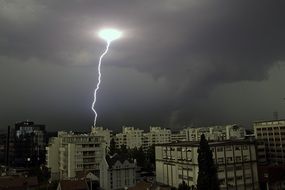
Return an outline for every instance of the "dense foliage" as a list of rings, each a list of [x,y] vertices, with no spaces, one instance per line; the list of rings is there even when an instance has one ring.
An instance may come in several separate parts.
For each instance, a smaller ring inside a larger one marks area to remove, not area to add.
[[[198,160],[199,170],[197,184],[197,190],[219,190],[219,186],[218,181],[216,168],[213,161],[213,156],[207,141],[204,134],[202,134],[198,151]]]

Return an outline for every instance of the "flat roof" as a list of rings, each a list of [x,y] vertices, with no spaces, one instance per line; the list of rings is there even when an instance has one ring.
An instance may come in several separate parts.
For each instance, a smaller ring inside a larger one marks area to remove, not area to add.
[[[225,140],[223,141],[208,141],[209,146],[217,146],[234,145],[239,145],[250,144],[254,144],[255,142],[256,141],[244,140]],[[198,147],[200,142],[198,141],[184,141],[182,142],[167,143],[159,144],[154,145],[156,146],[185,146]]]
[[[253,123],[257,123],[270,122],[274,122],[285,121],[285,119],[279,119],[277,120],[265,120],[253,121]]]

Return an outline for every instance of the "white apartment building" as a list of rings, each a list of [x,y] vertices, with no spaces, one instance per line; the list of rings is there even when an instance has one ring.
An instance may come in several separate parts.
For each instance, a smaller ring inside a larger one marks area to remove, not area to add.
[[[123,126],[122,131],[122,133],[120,133],[116,134],[115,139],[116,144],[118,147],[118,148],[122,146],[122,145],[126,145],[127,148],[140,148],[143,144],[143,130],[137,129],[133,127],[127,127]]]
[[[110,145],[110,143],[112,131],[108,129],[104,129],[103,127],[92,127],[91,132],[91,134],[94,134],[96,136],[103,136],[107,146],[108,148]]]
[[[209,145],[213,153],[213,158],[217,168],[217,173],[221,190],[229,190],[234,189],[243,190],[259,189],[258,180],[257,165],[255,144],[253,141],[239,140],[232,141],[223,141],[209,142]],[[156,161],[156,178],[157,182],[172,186],[178,188],[179,184],[185,181],[190,186],[197,186],[197,181],[199,168],[198,167],[198,155],[197,151],[199,146],[199,142],[180,142],[176,143],[173,143],[157,145],[155,149]]]
[[[214,126],[209,127],[193,128],[189,128],[185,129],[186,133],[186,137],[187,141],[199,141],[202,134],[204,134],[207,140],[220,140],[239,139],[243,139],[245,135],[245,129],[242,127],[236,124],[231,124],[233,125]]]
[[[273,164],[284,164],[285,162],[285,120],[270,120],[268,121],[258,121],[253,123],[254,132],[256,139],[261,140],[265,143],[267,156],[268,161]]]
[[[154,127],[150,126],[149,131],[150,132],[146,133],[143,134],[144,138],[144,147],[149,147],[155,144],[167,143],[171,142],[171,130],[169,129],[158,127]]]
[[[131,187],[135,185],[136,181],[136,164],[135,160],[133,160],[129,159],[127,155],[120,155],[116,154],[112,156],[107,155],[101,163],[100,166],[100,186],[105,190],[125,189],[127,187]]]
[[[97,136],[93,134],[75,134],[71,132],[58,132],[58,136],[51,138],[48,147],[46,147],[46,163],[51,172],[51,180],[67,179],[74,178],[78,172],[89,171],[99,177],[99,165],[105,155],[106,146],[103,136]]]
[[[188,130],[184,129],[180,131],[172,132],[171,137],[171,142],[177,142],[186,141],[187,139],[187,135],[186,137],[187,131]]]

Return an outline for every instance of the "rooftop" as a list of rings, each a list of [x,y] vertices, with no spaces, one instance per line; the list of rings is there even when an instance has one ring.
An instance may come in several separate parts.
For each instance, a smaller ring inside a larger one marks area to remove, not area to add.
[[[250,144],[254,144],[255,142],[256,141],[244,140],[225,140],[223,141],[208,141],[209,146],[216,146],[233,145],[237,145]],[[198,147],[199,145],[199,141],[184,141],[182,142],[167,143],[159,144],[154,145],[156,146],[185,146]]]

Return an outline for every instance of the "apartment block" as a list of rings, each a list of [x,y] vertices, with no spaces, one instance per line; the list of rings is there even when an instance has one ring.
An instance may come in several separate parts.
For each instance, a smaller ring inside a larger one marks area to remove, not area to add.
[[[137,129],[133,127],[127,127],[123,126],[122,131],[122,133],[120,133],[116,134],[115,139],[116,144],[118,147],[118,148],[124,145],[128,148],[140,148],[143,144],[143,130]]]
[[[171,137],[171,142],[177,142],[186,141],[187,139],[187,135],[186,137],[187,133],[187,131],[188,130],[184,129],[180,131],[176,131],[172,132]]]
[[[209,127],[193,128],[189,128],[185,129],[186,133],[186,137],[187,141],[199,141],[202,134],[204,134],[207,140],[220,140],[239,139],[243,139],[245,135],[245,129],[242,127],[236,124],[233,124],[231,125],[213,126]]]
[[[217,168],[217,173],[221,190],[228,189],[226,190],[237,189],[241,190],[246,189],[259,189],[258,181],[257,164],[255,143],[254,141],[240,140],[233,140],[229,141],[223,141],[209,142],[209,145],[213,153],[213,158]],[[177,143],[173,143],[157,145],[155,148],[156,162],[156,178],[157,182],[178,188],[179,184],[185,181],[190,186],[197,186],[198,173],[199,169],[198,164],[198,155],[197,151],[199,146],[199,142],[179,142]]]
[[[100,163],[105,155],[106,145],[103,136],[99,136],[92,134],[75,134],[71,132],[58,132],[58,136],[51,138],[48,147],[46,147],[46,163],[51,172],[51,180],[66,179],[74,178],[79,172],[86,171],[91,172],[99,178],[100,173],[99,168]]]
[[[108,129],[104,129],[103,127],[92,127],[91,132],[91,134],[94,134],[96,136],[103,136],[107,147],[111,146],[110,145],[110,143],[112,132],[112,131]]]
[[[154,127],[150,126],[149,131],[148,133],[144,133],[143,135],[146,143],[144,145],[145,147],[149,147],[155,144],[167,143],[171,142],[171,130],[169,129],[158,127]]]
[[[266,155],[269,162],[269,163],[274,164],[284,164],[285,162],[285,120],[270,120],[268,121],[258,121],[253,123],[254,132],[256,139],[260,140],[264,142],[266,147]]]

